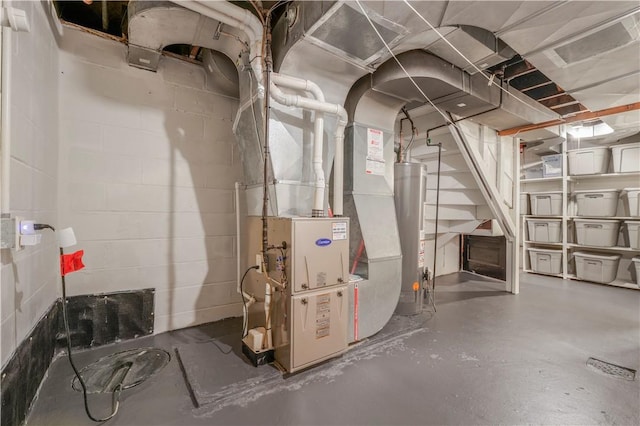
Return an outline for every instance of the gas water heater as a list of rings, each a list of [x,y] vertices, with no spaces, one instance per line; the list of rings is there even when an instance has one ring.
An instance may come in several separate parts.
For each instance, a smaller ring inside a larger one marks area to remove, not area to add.
[[[425,164],[403,162],[394,164],[394,197],[402,255],[402,280],[400,298],[395,312],[402,315],[410,315],[420,313],[423,305],[424,291],[425,259],[424,218],[423,214],[426,188],[426,168]]]
[[[250,348],[255,352],[271,347],[275,350],[275,360],[290,373],[343,353],[347,348],[348,301],[347,288],[349,277],[349,218],[267,217],[268,247],[263,257],[261,236],[262,220],[258,217],[249,217],[248,222],[248,233],[249,239],[248,252],[254,256],[248,261],[255,262],[257,254],[264,258],[263,269],[252,274],[245,290],[254,294],[269,293],[268,300],[254,304],[249,316],[249,328],[264,330],[265,337],[262,341],[261,348]]]

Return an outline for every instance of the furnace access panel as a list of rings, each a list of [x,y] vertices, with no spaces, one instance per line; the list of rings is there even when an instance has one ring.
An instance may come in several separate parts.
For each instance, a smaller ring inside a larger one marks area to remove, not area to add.
[[[347,348],[348,299],[347,295],[349,250],[349,218],[270,218],[268,222],[269,232],[269,245],[281,245],[283,241],[287,242],[285,269],[288,284],[286,290],[275,292],[274,320],[273,330],[276,360],[290,372],[295,371],[340,354]]]

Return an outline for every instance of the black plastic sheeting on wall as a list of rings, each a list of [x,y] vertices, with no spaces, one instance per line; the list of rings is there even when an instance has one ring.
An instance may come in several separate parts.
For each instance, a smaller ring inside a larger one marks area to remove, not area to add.
[[[154,289],[145,289],[131,292],[76,296],[67,298],[72,347],[79,349],[107,344],[153,334]],[[66,347],[66,335],[63,324],[61,299],[59,299],[51,307],[46,315],[38,322],[30,335],[22,341],[2,372],[1,387],[1,403],[0,422],[1,426],[11,426],[23,424],[31,404],[56,352]]]
[[[154,289],[146,289],[133,292],[124,292],[94,295],[77,296],[68,298],[67,309],[71,334],[72,348],[84,348],[98,346],[118,341],[132,339],[153,333],[154,318],[153,314],[154,304]],[[66,336],[61,315],[58,327],[60,331],[60,345],[65,345]]]
[[[49,311],[38,323],[31,334],[20,344],[2,372],[1,387],[1,426],[11,426],[21,424],[24,420],[36,393],[56,352],[56,339],[58,332],[57,326],[61,315],[61,303],[57,300],[51,307]]]

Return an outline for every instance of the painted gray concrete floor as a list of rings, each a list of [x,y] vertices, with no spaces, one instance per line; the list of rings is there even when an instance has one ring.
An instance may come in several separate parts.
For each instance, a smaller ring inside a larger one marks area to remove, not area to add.
[[[134,347],[158,346],[172,353],[171,362],[158,374],[137,387],[123,391],[120,412],[107,425],[189,425],[212,424],[298,425],[519,424],[640,424],[640,380],[629,381],[597,373],[585,365],[589,356],[638,370],[640,366],[640,291],[569,281],[523,273],[520,294],[515,296],[502,292],[502,284],[464,273],[438,279],[437,313],[406,318],[395,317],[381,333],[351,348],[346,355],[297,374],[283,377],[270,366],[248,367],[239,352],[240,320],[234,319],[78,353],[77,364],[83,366],[107,354]],[[72,372],[65,357],[55,360],[26,424],[31,425],[93,425],[84,415],[81,394],[71,389]],[[200,407],[194,408],[174,353],[179,348]],[[96,415],[106,415],[111,403],[106,396],[92,395],[89,401]]]

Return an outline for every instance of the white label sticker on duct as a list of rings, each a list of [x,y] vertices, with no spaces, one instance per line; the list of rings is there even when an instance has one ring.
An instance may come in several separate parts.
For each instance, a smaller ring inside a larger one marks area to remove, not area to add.
[[[332,225],[332,239],[335,240],[346,240],[347,238],[347,223],[345,222],[333,222]]]
[[[385,165],[383,145],[383,132],[380,130],[368,128],[367,131],[367,145],[366,170],[366,174],[379,175],[384,175],[385,169]]]
[[[425,259],[425,240],[420,240],[419,246],[418,257],[418,267],[420,268],[424,267]]]

